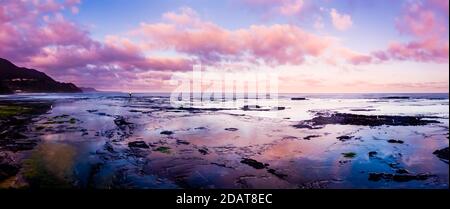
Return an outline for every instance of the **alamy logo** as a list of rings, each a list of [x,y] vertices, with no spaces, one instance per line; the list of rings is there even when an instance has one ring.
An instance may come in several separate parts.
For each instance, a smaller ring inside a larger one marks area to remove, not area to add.
[[[173,107],[182,108],[210,108],[233,109],[256,110],[269,110],[273,108],[277,108],[278,102],[278,73],[272,69],[254,69],[250,70],[246,69],[233,69],[222,67],[215,67],[198,65],[194,65],[192,73],[175,73],[171,79],[171,85],[177,86],[175,90],[171,93],[170,102]]]

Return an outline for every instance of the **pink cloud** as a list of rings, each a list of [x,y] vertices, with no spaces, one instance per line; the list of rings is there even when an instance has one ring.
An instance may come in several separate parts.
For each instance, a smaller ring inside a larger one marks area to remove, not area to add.
[[[438,4],[429,6],[418,4],[418,8],[408,7],[397,20],[397,30],[413,40],[405,42],[393,41],[386,49],[367,54],[359,53],[342,46],[335,38],[311,33],[291,24],[253,25],[237,29],[228,29],[201,19],[199,14],[189,8],[182,8],[174,12],[168,12],[162,15],[161,22],[143,23],[126,37],[122,36],[108,36],[103,41],[94,40],[87,29],[60,14],[71,9],[79,4],[79,0],[55,1],[23,1],[3,0],[0,6],[0,56],[11,60],[24,66],[37,68],[61,79],[83,85],[108,89],[112,82],[117,89],[132,88],[127,85],[142,89],[151,86],[163,85],[163,80],[169,79],[172,71],[190,71],[193,63],[199,61],[209,64],[215,64],[222,61],[231,61],[267,64],[275,66],[280,64],[301,65],[310,57],[333,64],[342,59],[349,63],[357,65],[394,60],[412,60],[420,62],[448,62],[448,38],[442,35],[447,29],[437,12],[441,13],[445,10],[433,10]],[[303,1],[288,0],[274,1],[252,0],[256,3],[264,5],[276,4],[276,12],[286,16],[301,13],[304,8]],[[350,16],[331,9],[334,14],[339,30],[346,30],[353,24]]]
[[[33,2],[35,7],[42,13],[48,13],[55,12],[59,11],[63,9],[63,5],[58,2],[54,0],[36,0],[34,1]]]
[[[266,12],[266,15],[277,14],[277,15],[290,16],[299,15],[305,7],[305,1],[303,0],[244,0],[243,2],[250,7],[260,9]]]
[[[293,0],[295,1],[287,2],[286,3],[281,5],[279,9],[280,14],[288,16],[291,16],[299,13],[302,9],[304,5],[304,1],[302,0]]]
[[[123,71],[127,71],[142,72],[150,70],[173,71],[187,71],[191,70],[192,63],[189,59],[180,58],[146,57],[142,55],[140,49],[134,46],[121,45],[121,46],[109,42],[102,44],[95,42],[87,48],[80,46],[70,46],[48,47],[44,48],[39,54],[31,57],[27,65],[50,70],[55,73],[62,69],[71,69],[84,68],[88,66],[93,66],[97,67],[102,66],[106,68],[119,70],[119,73]]]
[[[29,13],[36,5],[21,1],[8,1],[1,6],[0,14],[2,30],[0,32],[0,56],[11,60],[21,65],[43,70],[53,76],[83,85],[90,85],[94,76],[100,80],[92,85],[97,86],[119,79],[123,82],[139,78],[135,76],[147,72],[190,71],[194,60],[199,60],[210,64],[226,60],[265,63],[270,65],[283,64],[300,64],[308,57],[319,57],[331,46],[335,43],[334,39],[309,33],[296,26],[286,24],[264,25],[254,25],[244,28],[233,30],[226,29],[210,22],[201,20],[198,14],[190,8],[183,8],[175,12],[164,13],[161,19],[165,22],[149,23],[144,23],[136,30],[129,34],[140,35],[141,39],[113,36],[109,36],[103,41],[92,40],[87,29],[63,17],[60,13],[71,5],[76,5],[79,1],[67,2],[55,12],[41,11],[37,13]],[[174,51],[176,55],[170,56],[162,56],[148,55],[168,51]],[[10,18],[14,14],[23,18]],[[4,9],[8,9],[9,13],[3,13]]]
[[[248,53],[253,54],[256,58],[261,58],[270,63],[287,64],[301,64],[306,56],[318,57],[328,48],[334,44],[334,40],[330,38],[315,35],[304,31],[298,27],[290,25],[273,25],[271,26],[252,26],[247,30],[241,31],[241,40],[244,40],[244,49],[248,49]]]
[[[63,45],[63,46],[76,44],[77,45],[81,45],[87,47],[92,44],[93,41],[89,38],[89,33],[85,30],[79,28],[79,26],[71,22],[60,19],[62,20],[48,21],[46,25],[37,30],[37,34],[34,38],[36,42],[43,42],[39,45],[50,45],[48,44],[57,45]]]
[[[430,62],[443,63],[448,62],[449,58],[448,23],[448,9],[441,8],[448,4],[448,0],[444,1],[438,0],[431,0],[423,2],[415,1],[409,1],[396,21],[396,27],[400,34],[410,37],[412,40],[404,42],[393,41],[383,50],[376,51],[371,54],[373,58],[372,62],[382,62],[391,60],[395,60],[423,62]]]
[[[403,34],[415,36],[419,37],[423,37],[433,35],[437,33],[441,33],[445,31],[445,28],[442,23],[438,22],[436,16],[436,12],[418,3],[411,3],[405,10],[403,15],[397,19],[396,24],[397,29]]]
[[[0,6],[0,57],[9,59],[19,65],[39,69],[58,79],[83,85],[91,83],[93,77],[98,78],[92,86],[99,86],[120,80],[122,84],[133,83],[130,79],[137,79],[131,75],[149,71],[184,71],[191,70],[192,61],[188,58],[145,56],[143,47],[125,38],[109,36],[103,42],[94,40],[90,37],[90,33],[82,26],[66,19],[60,13],[81,3],[77,0],[69,0],[64,2],[56,1],[22,1],[4,0]]]
[[[307,32],[296,26],[291,25],[279,24],[269,26],[259,25],[253,25],[249,27],[235,30],[229,30],[209,22],[202,21],[195,16],[189,16],[172,14],[170,20],[166,23],[142,24],[140,28],[133,33],[139,34],[147,46],[163,49],[170,49],[188,55],[197,57],[204,62],[219,61],[225,59],[247,61],[260,61],[271,64],[301,64],[306,56],[311,56],[315,57],[319,56],[330,46],[335,43],[330,37],[317,36]],[[179,18],[174,17],[183,17],[182,23],[191,23],[194,19],[197,24],[180,24]]]
[[[438,40],[432,39],[427,40],[414,41],[407,43],[403,43],[395,42],[391,43],[386,51],[376,52],[374,54],[377,58],[383,61],[391,59],[400,60],[411,60],[421,62],[429,62],[431,61],[441,63],[448,62],[449,48],[449,43],[442,43]]]
[[[334,27],[339,30],[342,31],[348,30],[353,24],[353,22],[351,16],[347,14],[340,14],[335,8],[331,9],[330,14],[332,21]]]
[[[72,7],[70,6],[75,6],[81,3],[81,0],[65,0],[64,4],[67,6]]]
[[[344,47],[338,47],[333,50],[333,52],[334,58],[341,58],[348,62],[348,63],[356,65],[365,64],[371,63],[373,60],[372,56],[359,53]],[[331,58],[329,58],[328,62],[333,65],[337,62],[335,59]]]
[[[164,14],[163,15],[163,19],[165,19],[171,22],[175,23],[179,25],[193,25],[197,23],[198,23],[199,20],[198,15],[194,10],[188,7],[183,7],[178,10],[178,12],[168,12]]]
[[[72,13],[73,14],[78,14],[79,12],[79,10],[78,5],[81,4],[81,0],[65,0],[64,5],[68,8],[70,8],[70,10]]]
[[[437,9],[438,9],[444,12],[448,17],[449,13],[449,0],[429,0],[432,5],[433,6]]]
[[[55,1],[16,1],[4,0],[0,6],[1,16],[0,26],[2,29],[0,32],[0,42],[2,46],[0,49],[0,54],[5,57],[9,57],[21,60],[25,60],[29,56],[39,53],[40,49],[46,46],[53,45],[76,45],[81,44],[88,45],[90,41],[88,32],[82,29],[77,25],[66,20],[58,13],[64,9],[60,4]],[[6,14],[4,11],[8,11]]]
[[[357,65],[371,63],[373,59],[371,56],[365,55],[358,55],[354,56],[349,59],[350,63],[355,64],[353,65]]]

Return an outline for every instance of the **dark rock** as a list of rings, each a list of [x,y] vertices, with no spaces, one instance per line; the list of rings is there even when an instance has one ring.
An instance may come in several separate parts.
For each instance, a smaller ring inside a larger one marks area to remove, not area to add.
[[[120,117],[116,117],[116,119],[114,121],[115,124],[120,127],[125,126],[131,125],[132,123],[127,122],[124,117],[118,116]]]
[[[356,157],[357,154],[353,152],[348,152],[346,153],[340,153],[344,156],[342,157],[348,158],[352,158]]]
[[[0,162],[0,181],[4,180],[10,177],[14,176],[19,172],[20,168],[19,166],[15,164],[11,164],[5,163]]]
[[[272,169],[268,169],[267,171],[272,174],[276,176],[281,179],[285,179],[287,176],[286,174],[282,174],[277,172],[276,170]]]
[[[239,130],[236,128],[225,128],[224,130],[234,132]]]
[[[211,162],[212,165],[214,165],[225,168],[234,169],[236,168],[229,166],[228,166],[225,164],[221,163]]]
[[[170,131],[163,131],[159,133],[162,135],[168,135],[169,136],[174,134],[174,132]]]
[[[33,122],[35,117],[39,115],[44,114],[51,109],[51,103],[46,102],[26,101],[0,101],[0,151],[11,151],[15,152],[34,149],[33,148],[37,145],[38,139],[33,136],[29,136],[22,133],[27,133],[29,129],[28,125]]]
[[[10,89],[9,88],[9,87],[4,84],[0,81],[0,94],[13,94],[14,92]]]
[[[361,108],[357,108],[355,109],[350,109],[350,111],[357,112],[365,112],[376,111],[376,109],[367,109]]]
[[[241,161],[241,163],[246,164],[256,169],[263,169],[267,167],[267,165],[257,161],[253,159],[245,158],[244,157]]]
[[[14,152],[22,151],[31,150],[37,145],[37,143],[33,141],[17,141],[15,142],[10,144],[6,146],[8,150],[10,150]]]
[[[353,138],[353,136],[349,136],[346,135],[342,136],[337,137],[337,139],[344,142],[345,141],[347,141]]]
[[[339,161],[338,161],[340,165],[343,165],[348,163],[352,161],[350,160],[341,160]]]
[[[376,151],[372,151],[368,153],[369,157],[375,157],[378,153]]]
[[[294,140],[298,139],[298,137],[292,136],[285,136],[281,139],[286,140]]]
[[[410,97],[404,96],[389,96],[385,97],[380,98],[382,99],[410,99]]]
[[[129,142],[128,145],[130,148],[138,148],[149,149],[150,147],[143,141],[133,141],[135,142]]]
[[[379,181],[388,177],[392,179],[392,174],[376,173],[370,173],[369,176],[368,180],[371,181]]]
[[[29,138],[21,133],[16,132],[12,132],[10,135],[11,138],[14,139],[26,139]]]
[[[104,149],[112,153],[115,153],[115,151],[112,144],[110,142],[106,142],[104,146]],[[129,146],[130,148],[130,145]]]
[[[112,116],[106,113],[100,112],[99,112],[94,114],[97,114],[95,115],[102,116]]]
[[[302,139],[307,140],[311,140],[313,138],[317,138],[322,136],[319,135],[310,135],[305,137]]]
[[[291,100],[296,101],[303,101],[308,99],[301,97],[293,97],[295,98],[291,98]]]
[[[264,110],[261,106],[257,105],[245,105],[245,106],[241,108],[244,111],[270,111],[270,109],[264,108]]]
[[[406,182],[414,180],[421,181],[422,181],[426,180],[432,177],[434,177],[434,175],[426,174],[411,175],[407,174],[396,174],[393,176],[393,180],[397,182]]]
[[[397,126],[420,126],[435,123],[440,123],[439,121],[433,120],[425,120],[424,117],[402,116],[394,116],[372,115],[360,115],[344,113],[333,113],[328,115],[322,114],[316,117],[311,120],[303,121],[299,124],[293,127],[300,128],[313,128],[317,126],[332,125],[330,124],[339,125],[347,125],[370,126],[380,126],[384,125]]]
[[[312,130],[324,128],[321,126],[314,126],[303,123],[301,123],[299,124],[293,125],[294,128],[301,129],[308,129]]]
[[[256,105],[246,105],[241,109],[260,109],[261,107],[262,106]]]
[[[405,142],[401,140],[397,140],[391,139],[387,141],[389,142],[388,143],[402,144]]]
[[[396,172],[398,174],[409,174],[409,171],[405,169],[401,168],[402,169],[397,169]]]
[[[415,180],[419,181],[423,181],[435,176],[436,175],[424,174],[413,175],[409,174],[400,174],[376,173],[369,173],[369,181],[378,181],[382,180],[400,182],[407,182]]]
[[[434,151],[433,154],[437,156],[439,158],[445,162],[447,162],[448,164],[449,158],[449,147],[439,150]]]
[[[209,154],[209,150],[205,147],[206,148],[201,148],[197,150],[203,155],[205,155]]]
[[[7,154],[5,153],[1,153],[0,151],[0,181],[4,180],[10,177],[14,176],[19,172],[20,168],[20,166],[14,162],[13,158]]]
[[[176,141],[178,145],[189,145],[190,143],[186,141],[182,140],[177,139],[179,140]]]

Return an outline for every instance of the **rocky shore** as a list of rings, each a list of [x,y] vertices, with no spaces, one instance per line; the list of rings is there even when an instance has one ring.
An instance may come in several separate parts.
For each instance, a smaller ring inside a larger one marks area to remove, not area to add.
[[[29,127],[28,126],[34,118],[49,111],[51,108],[51,104],[44,102],[12,102],[0,101],[0,181],[4,180],[17,174],[21,167],[21,163],[17,156],[23,151],[32,150],[39,142],[36,138],[25,135],[28,131]]]
[[[391,188],[414,188],[418,187],[441,188],[448,184],[448,127],[444,118],[433,115],[425,116],[389,115],[378,114],[362,115],[331,110],[311,110],[311,119],[293,120],[294,114],[287,117],[283,114],[302,103],[311,100],[291,100],[280,109],[266,106],[247,105],[237,108],[217,108],[201,107],[179,108],[171,107],[167,97],[143,96],[132,98],[106,95],[101,97],[51,100],[0,100],[0,188],[95,188],[99,189],[188,188],[382,188],[387,185]],[[258,112],[282,114],[277,118],[266,118],[258,116]],[[350,112],[356,109],[360,112],[375,112],[366,108],[348,107]]]

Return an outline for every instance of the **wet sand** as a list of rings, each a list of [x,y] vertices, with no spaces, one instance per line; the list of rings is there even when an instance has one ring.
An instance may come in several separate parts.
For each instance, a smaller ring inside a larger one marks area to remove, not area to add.
[[[1,130],[0,157],[0,187],[5,188],[128,188],[293,188],[448,188],[448,152],[449,102],[448,97],[439,99],[399,97],[349,98],[316,98],[294,99],[288,96],[281,98],[277,106],[264,105],[254,105],[252,101],[238,108],[213,108],[209,106],[177,108],[171,106],[167,96],[137,95],[131,99],[121,94],[98,94],[92,95],[51,95],[7,97],[0,98],[0,107],[23,105],[29,108],[26,112],[18,111],[6,113],[0,117]]]

